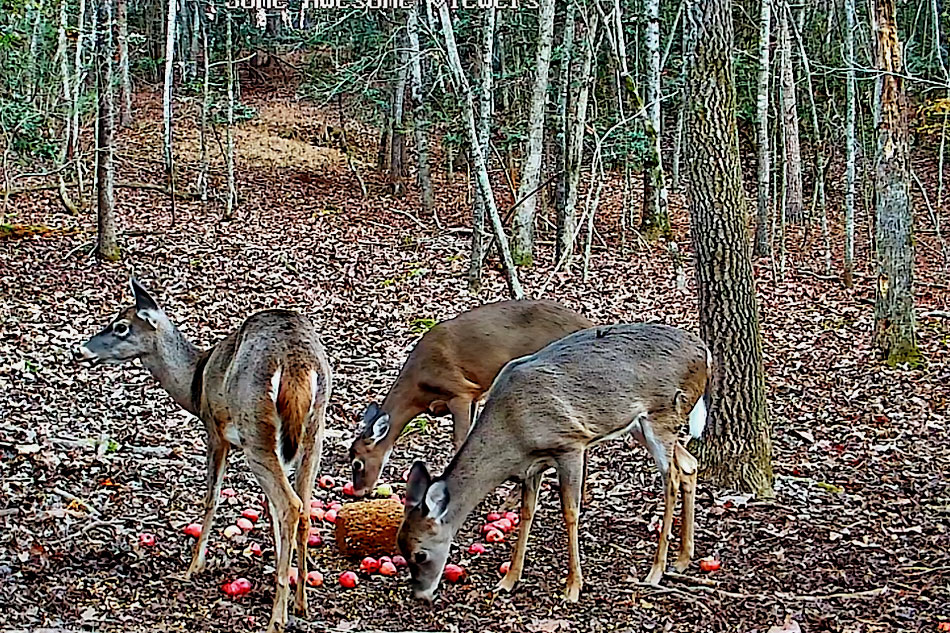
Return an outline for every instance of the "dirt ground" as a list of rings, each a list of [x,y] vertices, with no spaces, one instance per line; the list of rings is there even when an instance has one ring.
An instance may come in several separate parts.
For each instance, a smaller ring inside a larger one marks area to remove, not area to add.
[[[46,234],[0,242],[0,631],[43,628],[104,631],[259,631],[266,625],[273,590],[272,543],[267,528],[227,541],[221,533],[246,506],[258,504],[260,491],[235,451],[224,483],[239,493],[217,513],[206,572],[185,583],[191,543],[181,527],[199,518],[204,476],[204,433],[200,423],[180,410],[141,367],[83,369],[71,363],[71,351],[130,301],[127,279],[132,272],[151,288],[168,313],[199,345],[209,345],[255,310],[281,305],[305,312],[319,323],[335,375],[322,472],[347,480],[346,450],[365,404],[382,398],[427,319],[443,319],[482,302],[506,298],[502,275],[492,266],[479,295],[466,291],[468,208],[465,183],[436,173],[440,223],[419,215],[415,190],[402,200],[386,196],[381,177],[363,164],[373,162],[372,138],[354,135],[370,197],[362,200],[357,182],[338,152],[305,148],[313,118],[252,101],[263,118],[238,132],[240,209],[234,220],[222,220],[222,202],[179,201],[173,226],[167,197],[146,189],[117,190],[123,261],[107,265],[89,256],[95,233],[95,214],[64,215],[52,191],[13,198],[9,222],[51,226]],[[326,574],[327,585],[309,590],[312,619],[293,623],[297,630],[519,632],[594,631],[766,631],[789,618],[807,632],[933,631],[950,617],[950,459],[947,410],[950,393],[950,280],[924,204],[917,201],[917,286],[920,346],[926,362],[918,369],[883,367],[869,346],[874,290],[866,208],[860,210],[857,287],[849,291],[823,273],[818,232],[790,234],[788,275],[778,282],[768,260],[756,262],[775,446],[776,497],[755,501],[701,482],[697,502],[697,556],[721,559],[722,569],[706,574],[694,566],[658,589],[642,586],[655,546],[659,483],[645,450],[617,441],[592,451],[591,502],[581,515],[582,555],[586,584],[577,605],[562,601],[567,554],[556,489],[546,480],[522,582],[512,595],[492,593],[511,543],[497,544],[475,559],[465,553],[486,513],[498,507],[507,490],[486,501],[459,534],[450,559],[468,568],[466,581],[444,587],[432,607],[412,601],[405,576],[362,578],[358,589],[345,590],[334,582],[340,571],[358,566],[340,557],[325,526],[325,545],[311,549],[313,565]],[[551,231],[542,223],[539,263],[522,272],[526,289],[563,302],[601,323],[652,320],[697,329],[691,266],[680,290],[670,257],[660,246],[641,244],[619,230],[620,184],[605,188],[588,282],[578,273],[552,273]],[[401,474],[414,459],[425,458],[437,473],[449,459],[449,421],[440,418],[401,440],[383,476],[403,493]],[[118,181],[160,182],[159,126],[141,122],[122,134]],[[680,195],[671,196],[677,243],[688,254],[688,223]],[[254,590],[239,601],[226,597],[219,585],[240,575],[252,581]],[[152,96],[144,95],[136,112],[140,121],[160,121]],[[837,253],[842,251],[837,184],[830,213]],[[927,182],[935,178],[929,156],[923,156],[917,173]],[[252,540],[263,545],[263,560],[243,553]],[[194,163],[184,160],[180,180],[192,180]],[[143,531],[157,535],[154,548],[138,543]],[[500,204],[511,203],[499,178]]]

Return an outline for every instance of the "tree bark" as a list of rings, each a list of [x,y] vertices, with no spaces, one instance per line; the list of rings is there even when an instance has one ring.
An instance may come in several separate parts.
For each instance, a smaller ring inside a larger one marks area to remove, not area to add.
[[[121,257],[117,242],[114,202],[114,170],[113,165],[114,141],[113,65],[113,39],[112,35],[113,23],[113,0],[99,0],[96,50],[98,117],[97,152],[98,252],[100,257],[110,261],[116,261]]]
[[[782,119],[784,140],[786,149],[784,160],[787,164],[788,190],[786,213],[789,221],[793,223],[801,223],[803,219],[803,196],[801,156],[798,123],[797,102],[787,12],[786,6],[778,7],[779,29],[780,75],[783,98],[782,105],[783,114]]]
[[[392,135],[390,147],[391,153],[389,164],[389,180],[394,196],[400,197],[404,195],[406,172],[405,160],[406,156],[405,131],[405,96],[407,80],[409,69],[409,51],[399,37],[394,40],[402,51],[396,56],[399,61],[398,76],[393,93],[392,110]]]
[[[480,81],[478,134],[478,151],[482,153],[483,160],[487,162],[490,139],[493,98],[493,57],[496,13],[494,8],[486,8],[484,12],[482,31],[482,43],[480,63]],[[486,246],[485,215],[487,202],[478,188],[473,203],[473,227],[470,264],[468,274],[468,283],[470,291],[475,292],[480,290]]]
[[[132,121],[132,90],[130,74],[130,63],[128,45],[127,0],[117,0],[116,9],[117,13],[119,66],[120,72],[120,98],[121,104],[120,125],[126,128]]]
[[[771,154],[769,144],[769,128],[768,124],[769,96],[770,58],[769,54],[771,27],[771,0],[761,0],[759,27],[759,68],[757,76],[757,97],[756,101],[757,125],[757,219],[754,243],[754,256],[765,257],[771,253],[769,239]]]
[[[762,496],[771,495],[773,485],[771,428],[766,409],[762,346],[746,222],[746,202],[743,187],[737,135],[735,86],[732,62],[733,46],[732,6],[729,0],[693,0],[686,13],[690,33],[686,94],[687,189],[698,292],[701,334],[712,350],[714,370],[711,384],[710,423],[697,449],[703,475],[721,486],[746,490]]]
[[[544,135],[545,107],[547,98],[549,69],[551,58],[555,4],[555,0],[541,0],[539,19],[538,47],[536,59],[536,73],[531,98],[529,113],[528,153],[525,161],[521,183],[517,196],[518,206],[515,213],[513,227],[512,253],[516,264],[529,266],[533,263],[534,249],[534,229],[541,169]]]
[[[237,205],[237,193],[235,171],[235,158],[233,136],[235,105],[235,85],[240,82],[236,80],[236,73],[233,48],[233,29],[231,12],[226,11],[226,33],[227,87],[228,102],[226,136],[226,164],[228,193],[226,203],[225,218],[233,218],[235,209]]]
[[[84,69],[83,60],[84,44],[86,36],[85,27],[86,18],[85,14],[86,4],[85,0],[79,0],[77,20],[77,40],[75,53],[73,83],[70,134],[70,139],[68,151],[68,157],[74,160],[79,194],[79,199],[82,200],[84,188],[82,167],[79,144],[79,133],[80,103],[84,79]]]
[[[876,171],[876,220],[877,274],[875,312],[874,343],[889,364],[919,362],[920,355],[917,347],[913,289],[913,268],[914,262],[912,216],[910,191],[909,128],[908,106],[902,74],[903,67],[894,0],[874,0],[877,69],[881,74]]]
[[[853,286],[855,231],[856,152],[856,81],[855,68],[854,33],[856,26],[856,17],[855,0],[845,0],[845,14],[846,18],[845,39],[846,91],[846,130],[845,134],[846,152],[845,225],[845,246],[843,272],[843,282],[849,288]]]
[[[567,216],[567,195],[569,178],[566,167],[571,162],[568,155],[571,147],[570,122],[569,116],[571,95],[573,48],[575,33],[575,20],[576,6],[573,0],[567,0],[565,15],[565,23],[562,38],[562,49],[559,70],[558,127],[557,143],[558,147],[556,166],[557,171],[555,195],[555,205],[557,221],[556,238],[556,260],[560,261],[563,256],[571,251],[573,239],[573,215]]]
[[[462,106],[467,125],[472,157],[477,176],[478,187],[486,202],[486,208],[495,232],[496,242],[505,271],[510,294],[515,299],[525,298],[508,246],[508,242],[492,191],[482,148],[479,144],[475,121],[473,97],[459,57],[450,14],[448,8],[448,3],[439,3],[438,9],[450,65],[462,100]]]
[[[645,35],[645,44],[647,64],[645,116],[645,125],[651,149],[648,153],[644,173],[643,209],[641,219],[641,232],[649,239],[670,237],[671,231],[668,208],[668,196],[663,169],[661,143],[661,77],[659,0],[644,0],[644,9],[646,22]],[[622,38],[622,33],[618,28],[618,38]]]
[[[174,178],[172,127],[172,99],[174,76],[174,55],[176,35],[177,0],[168,0],[166,20],[166,37],[164,79],[163,100],[164,142],[163,146],[164,161],[166,172],[171,184]]]
[[[435,215],[434,199],[429,162],[428,135],[428,122],[423,100],[421,52],[418,33],[419,21],[418,2],[413,0],[407,19],[407,34],[410,46],[411,64],[411,89],[414,135],[417,153],[418,171],[418,183],[421,191],[423,211],[427,214],[432,214],[438,223],[438,219]]]

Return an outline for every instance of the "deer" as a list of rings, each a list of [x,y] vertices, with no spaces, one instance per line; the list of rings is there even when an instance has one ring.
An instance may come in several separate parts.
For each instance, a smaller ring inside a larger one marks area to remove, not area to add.
[[[310,503],[314,477],[320,466],[327,404],[331,387],[331,371],[318,333],[309,319],[291,310],[271,309],[255,313],[211,349],[199,350],[178,329],[148,292],[134,277],[130,280],[135,305],[122,309],[101,331],[76,350],[76,359],[86,365],[123,364],[138,358],[179,406],[200,419],[205,425],[208,441],[206,491],[202,526],[185,579],[204,569],[207,543],[231,446],[240,447],[268,502],[275,542],[276,592],[267,633],[282,631],[286,627],[290,566],[295,544],[300,580],[296,586],[295,610],[306,618],[307,606],[303,580],[307,572],[307,543],[310,526]],[[294,485],[290,484],[288,473],[295,470]]]
[[[680,553],[674,567],[679,571],[686,569],[694,552],[694,510],[697,461],[678,441],[679,428],[687,422],[691,436],[698,439],[705,428],[711,357],[703,341],[684,330],[660,324],[620,324],[583,330],[552,343],[534,354],[509,362],[497,377],[472,432],[439,478],[431,477],[424,462],[416,461],[410,470],[403,521],[396,537],[399,549],[410,565],[412,591],[417,598],[431,602],[438,588],[451,543],[466,518],[489,493],[506,480],[514,479],[522,482],[522,515],[509,569],[496,588],[510,592],[521,579],[525,555],[543,473],[552,467],[556,470],[569,550],[565,599],[576,603],[583,585],[579,554],[578,521],[586,448],[628,435],[647,448],[660,472],[664,495],[663,523],[657,550],[645,582],[658,586],[666,568],[673,513],[679,489],[683,492]]]
[[[357,496],[363,496],[373,489],[390,455],[395,443],[408,423],[419,414],[426,412],[440,416],[450,413],[453,420],[453,447],[458,450],[468,435],[478,402],[484,395],[503,366],[514,358],[534,353],[551,342],[594,324],[584,316],[555,302],[542,300],[497,301],[479,306],[434,326],[424,334],[411,352],[394,383],[380,405],[372,402],[364,412],[360,429],[349,450],[354,491]]]

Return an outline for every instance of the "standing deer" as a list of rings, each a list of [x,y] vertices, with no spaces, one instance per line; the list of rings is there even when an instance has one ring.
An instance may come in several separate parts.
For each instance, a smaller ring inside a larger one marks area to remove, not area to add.
[[[587,329],[555,342],[536,353],[509,363],[497,377],[474,429],[442,475],[432,480],[423,462],[416,462],[410,471],[404,519],[398,534],[398,546],[409,563],[415,597],[431,601],[437,589],[453,537],[477,504],[509,477],[522,480],[522,517],[510,568],[497,587],[509,592],[521,578],[525,553],[543,472],[553,466],[558,473],[563,516],[568,530],[569,570],[565,594],[568,600],[577,601],[583,583],[579,557],[578,515],[585,450],[591,446],[629,434],[650,451],[661,475],[664,491],[664,515],[659,544],[647,582],[658,585],[666,567],[667,550],[678,489],[683,488],[682,542],[676,569],[685,570],[693,553],[693,510],[697,461],[676,441],[680,426],[688,419],[690,434],[699,438],[706,423],[705,392],[712,362],[705,344],[696,336],[666,325],[621,325]]]
[[[514,358],[534,353],[549,343],[594,324],[583,316],[553,301],[498,301],[477,307],[436,325],[423,336],[410,354],[397,379],[380,406],[371,403],[363,415],[362,428],[350,447],[354,492],[362,496],[372,489],[404,427],[416,416],[427,411],[436,415],[452,414],[454,449],[458,450],[468,435],[477,402],[482,398],[503,366]]]
[[[78,349],[77,359],[92,366],[100,364],[121,364],[138,358],[181,407],[202,419],[208,435],[207,486],[203,524],[186,577],[204,569],[207,541],[231,444],[242,447],[250,468],[266,494],[274,529],[277,586],[268,632],[281,630],[286,626],[290,568],[295,536],[300,580],[306,576],[310,501],[313,482],[320,463],[326,410],[331,384],[331,372],[320,340],[310,320],[292,311],[275,309],[256,313],[214,347],[202,352],[184,337],[147,291],[133,278],[134,306],[122,310],[103,330]],[[295,606],[298,613],[307,617],[305,582],[297,582]],[[296,471],[294,488],[290,484],[287,473],[292,467]]]

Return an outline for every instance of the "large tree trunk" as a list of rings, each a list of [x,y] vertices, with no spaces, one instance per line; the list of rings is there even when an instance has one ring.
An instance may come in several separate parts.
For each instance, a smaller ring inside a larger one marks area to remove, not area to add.
[[[785,6],[778,9],[779,25],[780,75],[783,98],[782,103],[782,123],[786,152],[784,159],[787,165],[788,183],[788,191],[786,211],[789,222],[800,224],[803,220],[803,196],[801,156],[798,123],[797,102],[787,12]]]
[[[845,0],[846,27],[845,32],[845,58],[847,87],[846,88],[846,131],[845,135],[846,149],[845,227],[845,246],[843,272],[843,281],[847,287],[851,287],[853,283],[855,232],[856,151],[856,85],[854,39],[856,24],[855,0]]]
[[[419,23],[418,0],[412,0],[412,5],[409,11],[407,21],[407,35],[409,40],[411,60],[411,97],[412,101],[414,136],[416,145],[418,165],[418,183],[421,191],[423,212],[434,215],[434,194],[431,181],[431,174],[429,164],[428,138],[427,134],[428,122],[423,101],[421,53],[418,33]]]
[[[495,202],[483,153],[486,149],[480,146],[476,126],[472,93],[459,56],[447,3],[442,2],[438,8],[450,67],[455,78],[462,101],[462,106],[467,125],[467,130],[470,143],[472,160],[476,171],[478,188],[486,202],[486,208],[494,229],[497,247],[505,270],[510,294],[515,299],[525,298],[510,252],[502,221]]]
[[[228,193],[226,203],[225,218],[232,218],[237,204],[237,193],[235,171],[235,158],[233,134],[236,94],[236,86],[241,82],[237,81],[233,47],[233,20],[230,11],[226,11],[226,45],[227,89],[228,102],[226,136],[226,164]]]
[[[757,219],[754,243],[754,254],[759,257],[769,256],[770,252],[769,233],[770,211],[770,183],[771,161],[769,142],[768,115],[769,109],[769,80],[770,74],[769,51],[771,28],[771,0],[761,0],[761,7],[759,25],[759,68],[757,78],[757,97],[756,101],[757,125]]]
[[[572,76],[571,72],[575,31],[575,20],[576,6],[573,0],[567,0],[561,48],[561,57],[559,69],[558,132],[557,137],[558,151],[556,165],[557,173],[555,195],[555,205],[557,221],[556,242],[556,260],[560,261],[563,254],[571,252],[573,239],[573,215],[568,216],[566,212],[568,184],[567,166],[570,162],[569,153],[571,147],[570,136],[570,123],[568,114],[570,110]]]
[[[668,208],[668,196],[663,169],[661,143],[661,76],[659,0],[645,0],[644,5],[646,23],[645,38],[647,65],[645,116],[645,123],[647,138],[651,148],[644,169],[644,183],[643,206],[641,221],[641,230],[648,239],[655,239],[659,237],[669,237],[671,232]],[[618,31],[618,39],[622,37],[622,32]]]
[[[881,73],[876,174],[876,240],[878,263],[876,290],[874,343],[889,364],[918,361],[920,357],[916,342],[913,285],[913,270],[914,260],[910,182],[908,105],[904,87],[903,68],[894,0],[875,0],[874,4],[877,57],[877,70]]]
[[[401,39],[396,38],[397,46],[402,52],[397,55],[399,62],[398,76],[393,93],[392,110],[392,133],[390,149],[391,153],[389,164],[389,180],[394,196],[399,197],[404,195],[406,172],[405,160],[406,154],[404,113],[405,115],[405,97],[407,78],[409,70],[409,51]]]
[[[112,54],[113,0],[99,0],[96,50],[98,114],[97,157],[98,244],[97,251],[102,258],[116,262],[120,256],[119,248],[117,242],[114,203],[114,173],[113,164],[114,140],[113,67]]]
[[[480,84],[478,134],[478,147],[484,161],[488,161],[488,150],[490,139],[493,98],[493,57],[496,13],[492,7],[483,11],[482,42],[480,65]],[[486,245],[485,214],[487,203],[480,189],[477,189],[473,205],[473,227],[470,264],[468,274],[468,284],[471,291],[476,292],[480,289]]]
[[[735,114],[736,100],[732,61],[733,45],[732,9],[730,0],[693,1],[686,24],[694,25],[689,47],[690,55],[686,86],[687,189],[698,290],[701,334],[712,350],[714,368],[707,430],[697,447],[703,474],[719,486],[742,489],[760,495],[771,495],[773,482],[771,428],[766,409],[762,346],[746,222],[746,202],[743,188]]]
[[[544,133],[545,107],[547,98],[549,69],[551,58],[555,4],[555,0],[541,0],[539,20],[539,40],[536,61],[536,74],[530,103],[529,118],[528,153],[524,165],[523,174],[517,197],[520,205],[516,210],[513,226],[512,252],[515,262],[521,265],[529,265],[533,264],[534,229],[540,179]]]
[[[132,118],[132,90],[130,74],[130,63],[128,45],[127,0],[117,0],[118,45],[120,76],[120,90],[121,104],[120,125],[124,127],[130,125]]]

